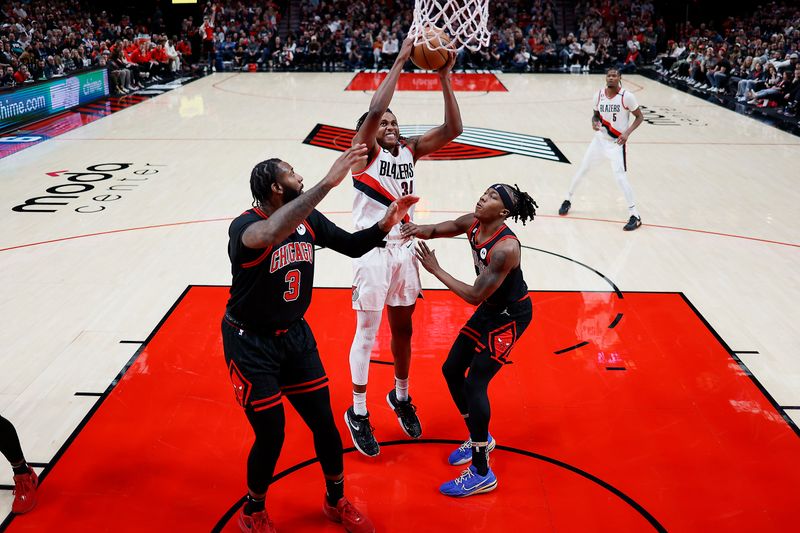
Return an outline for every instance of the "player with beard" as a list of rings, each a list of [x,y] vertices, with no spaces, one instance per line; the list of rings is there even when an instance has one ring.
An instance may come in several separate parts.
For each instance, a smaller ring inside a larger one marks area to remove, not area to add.
[[[613,173],[626,199],[630,217],[623,229],[627,231],[635,230],[642,224],[640,215],[635,203],[633,192],[627,177],[626,143],[631,133],[639,127],[644,119],[635,95],[621,87],[621,75],[618,69],[612,68],[606,72],[606,87],[598,91],[595,100],[592,122],[592,127],[596,133],[585,155],[580,167],[573,178],[568,193],[559,210],[559,215],[566,216],[572,206],[571,201],[578,184],[593,165],[603,159],[608,159],[611,163]],[[636,118],[630,123],[631,113]]]
[[[356,449],[368,456],[376,456],[381,451],[370,423],[366,397],[370,357],[385,306],[391,333],[391,350],[394,361],[394,385],[387,395],[386,400],[397,416],[401,429],[411,438],[419,438],[423,431],[409,392],[409,375],[411,356],[412,314],[421,290],[420,280],[412,243],[402,240],[399,225],[392,228],[382,246],[353,261],[353,306],[357,315],[357,327],[350,353],[350,365],[353,388],[353,404],[344,415]],[[444,98],[444,123],[418,137],[402,138],[397,119],[388,108],[404,64],[411,54],[414,39],[406,39],[391,69],[373,96],[368,111],[358,119],[353,144],[366,143],[369,152],[368,163],[352,167],[355,192],[353,211],[355,229],[367,228],[379,220],[387,204],[415,191],[415,163],[421,158],[438,150],[461,134],[463,125],[449,76],[456,57],[452,52],[450,59],[438,72]],[[414,217],[412,208],[404,222]]]
[[[505,222],[510,217],[523,223],[534,218],[537,205],[527,193],[505,184],[495,184],[486,190],[477,203],[474,212],[450,221],[432,225],[405,224],[400,233],[406,238],[432,239],[466,234],[471,248],[477,278],[472,285],[459,281],[441,268],[433,251],[423,242],[419,241],[416,253],[421,264],[451,290],[469,304],[478,306],[473,315],[461,329],[442,368],[451,395],[469,431],[469,438],[449,456],[448,461],[452,466],[473,463],[456,478],[441,485],[440,491],[447,496],[462,497],[493,491],[497,486],[497,478],[489,467],[488,454],[497,445],[489,432],[490,409],[488,387],[491,380],[508,361],[511,350],[532,320],[532,305],[521,268],[521,249],[517,237]]]
[[[357,258],[379,244],[394,225],[400,221],[418,198],[409,195],[391,203],[381,219],[367,228],[352,234],[340,229],[314,208],[332,188],[341,183],[351,167],[366,162],[367,146],[356,144],[339,157],[324,178],[307,192],[303,194],[303,179],[287,162],[271,158],[256,165],[249,178],[254,205],[230,224],[228,253],[232,264],[232,286],[221,328],[225,358],[235,395],[255,433],[255,440],[247,461],[247,496],[238,518],[240,530],[250,532],[273,532],[274,527],[266,512],[265,498],[284,439],[285,416],[282,398],[289,401],[312,432],[315,450],[324,474],[326,487],[323,510],[328,519],[342,523],[348,532],[373,532],[375,527],[344,496],[342,442],[333,418],[326,376],[313,334],[303,317],[311,301],[316,245]]]

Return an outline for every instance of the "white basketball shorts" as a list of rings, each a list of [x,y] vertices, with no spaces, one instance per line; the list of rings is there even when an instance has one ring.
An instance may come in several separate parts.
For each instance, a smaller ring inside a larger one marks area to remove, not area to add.
[[[352,299],[353,310],[380,311],[386,306],[412,306],[422,291],[413,239],[408,241],[388,241],[385,248],[375,248],[361,257],[353,259],[353,271],[354,275]]]

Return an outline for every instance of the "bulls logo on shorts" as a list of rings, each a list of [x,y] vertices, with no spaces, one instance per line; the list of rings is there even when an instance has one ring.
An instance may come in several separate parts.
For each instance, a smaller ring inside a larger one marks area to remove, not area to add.
[[[490,352],[493,357],[501,362],[505,362],[508,355],[513,347],[517,337],[516,332],[516,324],[512,322],[489,333],[488,339]]]
[[[296,230],[299,235],[303,236],[306,232],[307,231],[305,226],[303,225],[305,224],[300,224],[297,228]]]
[[[231,381],[236,399],[240,406],[245,407],[249,398],[251,387],[251,383],[246,379],[233,361],[231,359],[229,366],[229,372]]]

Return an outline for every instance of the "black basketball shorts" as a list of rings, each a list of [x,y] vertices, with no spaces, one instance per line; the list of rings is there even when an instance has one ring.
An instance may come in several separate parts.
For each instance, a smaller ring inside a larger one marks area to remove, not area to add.
[[[478,307],[473,315],[462,328],[459,334],[472,340],[475,344],[475,352],[481,352],[486,351],[491,358],[501,364],[507,363],[510,354],[515,344],[532,320],[532,305],[530,296],[527,295],[520,300],[505,307],[492,305],[485,302]]]
[[[314,336],[305,320],[300,319],[291,324],[287,330],[271,335],[257,334],[241,329],[226,319],[222,320],[222,336],[225,359],[236,400],[243,408],[255,411],[261,411],[280,405],[284,395],[302,394],[318,390],[328,386],[328,380],[321,361]]]

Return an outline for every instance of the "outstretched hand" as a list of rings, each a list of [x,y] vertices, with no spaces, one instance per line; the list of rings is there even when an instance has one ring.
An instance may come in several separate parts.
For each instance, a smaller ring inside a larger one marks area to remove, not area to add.
[[[410,58],[414,45],[414,37],[407,37],[403,42],[395,62],[402,62],[403,64]]]
[[[405,195],[391,203],[384,217],[379,223],[381,230],[388,232],[392,227],[400,222],[407,214],[411,206],[418,202],[420,198],[418,196],[410,195]]]
[[[429,249],[426,243],[418,240],[416,250],[416,256],[421,265],[429,272],[433,273],[441,268],[433,250]]]
[[[366,144],[360,143],[349,148],[339,157],[335,161],[325,178],[330,184],[334,187],[340,184],[342,180],[346,177],[351,168],[362,168],[367,162],[368,149]]]
[[[437,71],[440,77],[446,77],[450,72],[455,64],[457,57],[457,53],[454,51],[448,51],[449,56],[448,61]]]
[[[407,222],[401,226],[400,231],[401,235],[404,239],[408,239],[414,237],[419,233],[420,227],[412,222]]]

